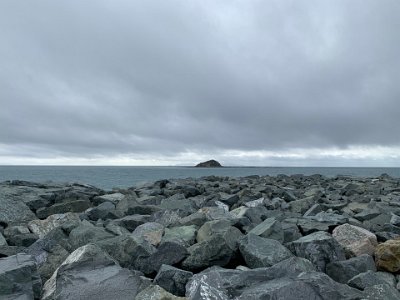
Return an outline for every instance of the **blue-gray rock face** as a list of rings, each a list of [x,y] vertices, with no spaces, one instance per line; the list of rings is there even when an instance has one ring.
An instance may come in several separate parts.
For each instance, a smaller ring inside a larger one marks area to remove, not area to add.
[[[30,255],[24,254],[19,254],[9,257],[0,259],[0,299],[38,299],[40,296],[42,284],[41,279],[37,271],[37,266],[35,260]]]
[[[343,251],[342,247],[338,243],[329,233],[325,232],[315,232],[299,239],[288,244],[288,247],[296,256],[303,257],[310,260],[316,267],[318,271],[325,272],[327,264],[336,261],[346,260],[344,249]]]
[[[127,269],[120,268],[119,264],[100,248],[92,243],[76,249],[60,266],[46,283],[44,287],[43,300],[57,299],[60,300],[79,299],[84,300],[95,299],[99,300],[118,299],[133,299],[136,295],[144,286],[141,278]]]

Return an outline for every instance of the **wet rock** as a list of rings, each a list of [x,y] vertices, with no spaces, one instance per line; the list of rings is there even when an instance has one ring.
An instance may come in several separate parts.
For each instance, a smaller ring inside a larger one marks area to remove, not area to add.
[[[367,230],[366,229],[348,224],[344,224],[339,226],[334,229],[332,235],[335,240],[344,248],[348,257],[354,256],[358,256],[364,254],[373,255],[375,251],[376,246],[378,245],[376,235]]]
[[[247,265],[251,268],[255,268],[268,267],[293,256],[293,254],[279,242],[275,240],[264,238],[250,233],[239,241],[239,249]]]
[[[345,260],[345,255],[344,251],[340,245],[329,233],[323,232],[316,232],[311,234],[310,234],[288,244],[288,247],[296,256],[303,257],[310,260],[316,267],[318,271],[325,272],[326,266],[328,263],[336,261]]]

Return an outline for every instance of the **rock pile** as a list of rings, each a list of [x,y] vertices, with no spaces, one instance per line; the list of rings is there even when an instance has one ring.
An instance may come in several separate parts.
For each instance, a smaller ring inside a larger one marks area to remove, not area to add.
[[[253,176],[238,178],[209,176],[195,179],[163,180],[108,192],[85,184],[64,184],[11,181],[0,183],[0,299],[218,299],[400,299],[400,180],[384,175],[377,178],[326,177],[296,175],[290,176],[280,175],[275,177],[265,176]]]

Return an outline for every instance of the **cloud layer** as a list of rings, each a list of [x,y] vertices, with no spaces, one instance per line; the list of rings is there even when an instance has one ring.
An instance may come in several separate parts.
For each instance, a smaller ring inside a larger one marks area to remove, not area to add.
[[[378,1],[360,0],[350,1],[229,1],[105,1],[8,1],[0,2],[0,163],[45,163],[154,164],[164,164],[196,161],[210,156],[218,157],[229,164],[307,164],[400,165],[400,133],[400,61],[398,57],[400,50],[400,4],[397,0]]]

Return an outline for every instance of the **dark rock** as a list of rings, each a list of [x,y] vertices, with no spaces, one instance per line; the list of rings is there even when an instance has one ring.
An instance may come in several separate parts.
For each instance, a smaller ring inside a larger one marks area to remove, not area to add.
[[[196,167],[208,168],[217,167],[222,167],[222,165],[218,162],[215,160],[208,160],[210,161],[203,162],[196,165]]]
[[[137,228],[138,226],[151,221],[151,217],[147,215],[129,215],[131,216],[126,216],[122,218],[112,220],[109,222],[115,225],[123,227],[129,231],[130,232],[131,232]]]
[[[347,283],[350,279],[359,274],[369,271],[376,271],[374,260],[370,255],[365,254],[360,256],[351,258],[347,260],[333,262],[326,265],[326,274],[336,281],[342,283]]]
[[[58,299],[95,299],[99,300],[106,299],[133,299],[138,293],[142,284],[142,279],[137,275],[135,275],[128,270],[122,268],[108,255],[97,246],[93,244],[88,244],[74,251],[61,265],[47,282],[44,287],[43,300]]]
[[[87,209],[86,213],[90,220],[96,221],[100,219],[104,220],[109,219],[116,219],[121,216],[117,213],[115,209],[115,205],[113,203],[106,201],[93,208]]]
[[[363,290],[369,286],[377,285],[378,284],[387,284],[394,287],[396,282],[395,278],[392,274],[388,273],[380,272],[374,272],[369,270],[369,271],[362,273],[359,274],[355,276],[348,281],[348,285],[355,288],[362,290]],[[389,280],[388,276],[381,274],[387,274],[393,277]]]
[[[105,251],[123,267],[148,273],[151,267],[148,260],[150,256],[156,252],[156,248],[146,241],[142,239],[138,239],[133,237],[129,235],[124,235],[98,241],[96,244]]]
[[[40,296],[42,283],[39,275],[37,272],[37,267],[34,259],[30,255],[24,254],[19,254],[5,258],[0,258],[0,299],[39,299]]]
[[[56,214],[58,214],[70,212],[82,212],[92,206],[91,202],[88,200],[73,200],[75,201],[71,201],[62,203],[58,203],[51,206],[38,209],[36,212],[37,217],[41,219],[44,219],[51,215]]]
[[[154,280],[154,283],[160,286],[169,292],[177,296],[185,296],[185,287],[190,278],[194,275],[192,272],[185,271],[168,265],[163,264],[160,268]]]
[[[114,235],[108,232],[103,228],[94,226],[89,223],[85,223],[77,227],[72,230],[69,236],[69,241],[73,249],[80,247],[89,243],[95,242],[106,239],[114,237]]]
[[[383,300],[381,299],[390,300],[396,300],[400,299],[400,293],[398,290],[391,286],[387,284],[379,284],[375,285],[366,287],[364,291],[365,299],[370,300]]]
[[[239,241],[239,249],[247,265],[251,268],[255,268],[268,267],[280,262],[293,256],[291,252],[280,243],[276,240],[264,238],[253,234],[248,234]]]
[[[189,253],[189,257],[182,262],[183,267],[188,270],[196,270],[208,267],[213,265],[224,266],[228,264],[235,255],[237,248],[237,241],[242,235],[238,229],[234,227],[230,227],[228,231],[213,234],[210,238],[199,243],[195,244],[188,248]]]
[[[249,231],[249,234],[254,234],[264,238],[273,239],[279,241],[281,244],[284,240],[284,232],[282,229],[282,224],[276,218],[272,217],[265,220],[261,223],[256,226],[256,227]]]
[[[153,273],[158,272],[162,264],[171,265],[175,265],[179,263],[185,259],[189,255],[188,251],[185,247],[178,243],[170,241],[171,242],[163,242],[157,249],[148,259],[147,267],[143,270],[142,270],[145,274],[149,274]]]
[[[323,232],[316,232],[289,243],[287,246],[296,256],[303,257],[310,260],[316,267],[318,271],[325,272],[326,265],[331,262],[345,260],[345,254],[343,249],[338,243],[329,233]]]
[[[68,237],[61,228],[56,228],[44,237],[38,240],[34,243],[28,248],[23,251],[32,256],[35,260],[37,264],[38,270],[43,282],[49,279],[54,272],[63,261],[67,258],[70,253],[71,248],[72,248],[68,241]]]

